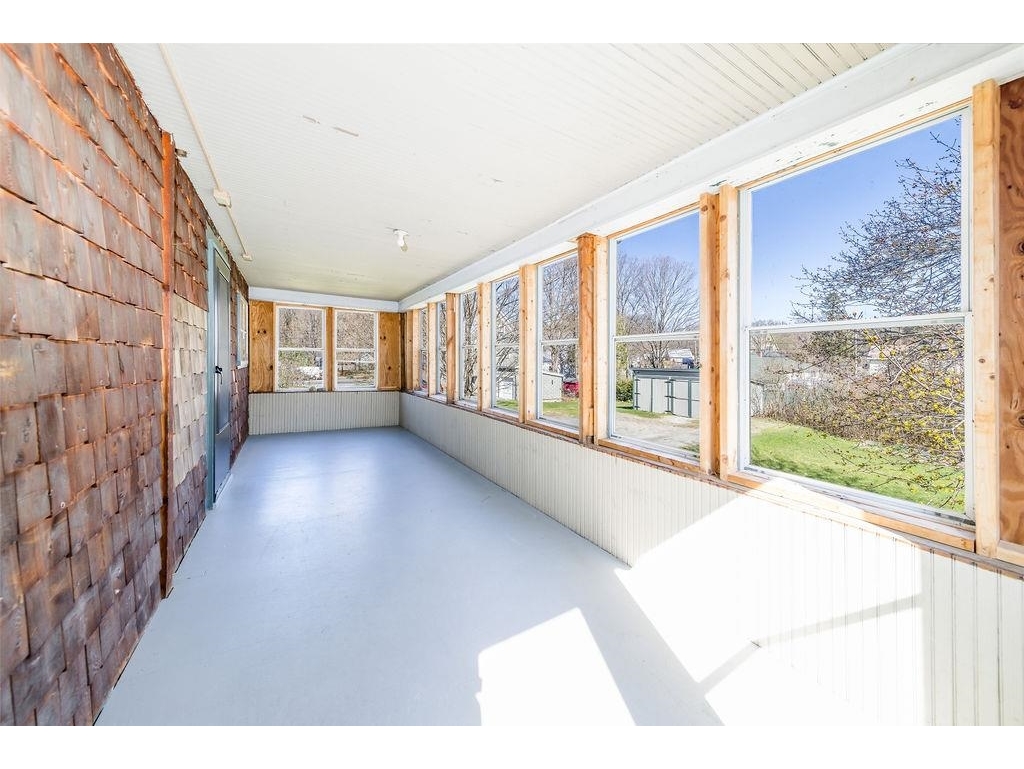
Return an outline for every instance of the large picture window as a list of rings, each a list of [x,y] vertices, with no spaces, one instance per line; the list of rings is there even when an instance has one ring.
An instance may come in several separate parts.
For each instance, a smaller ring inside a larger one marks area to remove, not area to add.
[[[324,390],[325,309],[277,305],[276,311],[276,389],[281,391]]]
[[[476,288],[460,294],[458,320],[459,378],[458,399],[462,401],[476,403],[479,389],[479,329],[478,294]]]
[[[335,309],[334,314],[335,336],[335,389],[373,389],[377,387],[376,346],[377,334],[376,313]]]
[[[519,276],[512,276],[492,283],[492,388],[492,407],[518,413],[520,388],[519,377],[520,314]]]
[[[579,424],[579,288],[578,255],[574,253],[569,256],[541,265],[539,278],[540,314],[538,353],[540,357],[536,380],[538,405],[537,412],[541,418],[576,426]]]
[[[848,495],[917,508],[961,520],[972,520],[968,493],[967,372],[965,368],[965,328],[968,306],[963,146],[966,122],[960,113],[806,170],[743,192],[744,264],[741,365],[743,370],[741,463],[842,489]]]
[[[694,212],[621,237],[612,243],[611,260],[613,295],[610,315],[613,337],[610,364],[609,430],[612,436],[651,446],[660,451],[696,456],[699,450],[700,370],[702,363],[699,341],[700,283],[699,215]]]

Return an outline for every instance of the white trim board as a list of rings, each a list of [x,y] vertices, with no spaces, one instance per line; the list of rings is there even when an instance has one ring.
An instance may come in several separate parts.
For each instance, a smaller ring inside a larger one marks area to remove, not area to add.
[[[394,301],[305,292],[292,290],[258,287],[249,287],[249,300],[268,301],[280,303],[285,303],[358,310],[372,310],[386,312],[399,312],[399,303]]]

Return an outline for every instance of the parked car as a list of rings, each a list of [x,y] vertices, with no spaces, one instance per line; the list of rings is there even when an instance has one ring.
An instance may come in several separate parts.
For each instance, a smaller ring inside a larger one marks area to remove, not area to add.
[[[569,397],[579,397],[579,383],[577,377],[564,377],[562,384],[562,394]]]
[[[680,365],[690,369],[694,368],[695,364],[695,358],[692,350],[688,348],[685,348],[680,351],[676,359]]]

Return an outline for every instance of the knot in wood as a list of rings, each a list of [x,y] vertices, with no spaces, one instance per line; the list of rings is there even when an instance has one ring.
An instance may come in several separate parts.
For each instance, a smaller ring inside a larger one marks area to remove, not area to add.
[[[1024,98],[1016,97],[1018,98],[1011,98],[1008,102],[1008,106],[1012,109],[1018,109],[1022,106],[1024,106]]]

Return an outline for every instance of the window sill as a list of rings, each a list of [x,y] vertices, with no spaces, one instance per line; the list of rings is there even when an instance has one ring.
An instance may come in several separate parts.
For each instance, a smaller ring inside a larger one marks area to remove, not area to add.
[[[540,432],[549,433],[579,441],[580,437],[578,430],[574,431],[567,427],[547,421],[535,420],[528,420],[526,425]]]
[[[898,509],[878,507],[822,490],[809,488],[797,482],[785,478],[768,476],[749,471],[723,472],[722,479],[731,485],[755,492],[760,496],[788,507],[819,516],[844,521],[859,521],[945,545],[960,550],[975,552],[975,536],[971,528],[950,523],[928,520]]]
[[[660,453],[650,448],[613,438],[596,439],[597,446],[612,452],[640,458],[649,463],[667,469],[687,471],[687,473],[704,478],[708,477],[701,471],[697,458],[689,459],[682,456]]]

